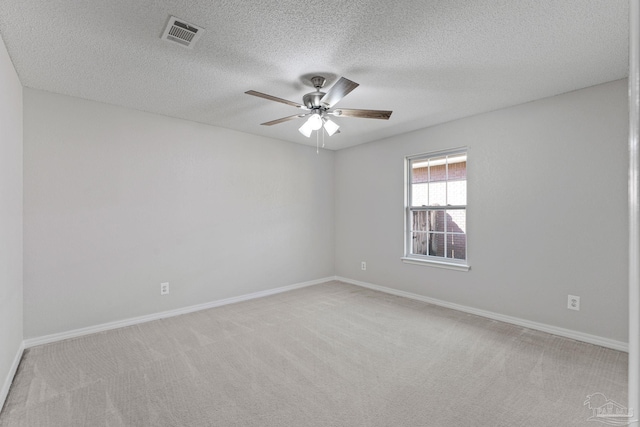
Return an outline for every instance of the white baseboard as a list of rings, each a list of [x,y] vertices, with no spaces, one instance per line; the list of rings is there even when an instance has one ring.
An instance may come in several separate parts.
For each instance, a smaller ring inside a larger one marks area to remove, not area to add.
[[[9,392],[9,390],[14,378],[21,360],[25,347],[24,341],[22,342],[19,347],[9,371],[3,383],[2,388],[0,391],[0,411],[3,407]]]
[[[338,276],[332,276],[310,281],[234,297],[148,315],[88,327],[65,332],[28,339],[24,341],[16,358],[13,369],[4,384],[0,398],[5,398],[24,349],[40,345],[109,330],[138,324],[234,303],[245,301],[335,280],[375,290],[394,295],[408,298],[507,323],[613,349],[628,352],[628,343],[536,322],[479,309],[436,299],[408,292]]]
[[[375,290],[394,295],[421,301],[467,313],[520,326],[539,331],[613,349],[626,352],[630,351],[628,343],[601,337],[573,330],[566,329],[488,311],[448,302],[412,293],[359,281],[337,276],[335,280]]]
[[[220,306],[272,295],[292,290],[327,282],[336,279],[332,276],[319,279],[243,295],[172,310],[121,320],[49,335],[24,340],[24,348],[30,348],[36,346],[105,331],[171,317]]]

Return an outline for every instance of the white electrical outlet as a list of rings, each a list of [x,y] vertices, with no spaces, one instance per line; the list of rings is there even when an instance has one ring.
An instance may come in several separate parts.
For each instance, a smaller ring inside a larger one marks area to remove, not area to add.
[[[361,270],[366,270],[367,266],[366,268],[366,262],[362,261],[361,264]]]
[[[567,308],[573,310],[579,311],[580,309],[580,296],[568,295],[568,299]]]
[[[160,293],[161,295],[165,295],[169,294],[169,283],[167,282],[163,282],[165,283],[161,283],[160,288],[161,286]]]

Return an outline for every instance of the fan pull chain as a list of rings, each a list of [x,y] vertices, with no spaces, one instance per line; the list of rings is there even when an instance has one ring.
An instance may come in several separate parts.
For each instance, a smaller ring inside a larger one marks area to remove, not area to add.
[[[323,139],[322,143],[322,147],[324,150],[325,144],[325,130],[323,126],[322,130],[322,134],[323,136],[322,141]]]
[[[318,155],[319,153],[319,136],[317,131],[316,133],[316,137],[317,135],[316,141],[317,139],[316,144],[316,151]]]

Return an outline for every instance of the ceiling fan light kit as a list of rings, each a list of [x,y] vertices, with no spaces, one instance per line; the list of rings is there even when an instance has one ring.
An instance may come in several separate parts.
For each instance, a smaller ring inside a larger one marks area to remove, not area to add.
[[[329,136],[333,135],[339,126],[333,122],[327,126],[328,119],[323,116],[324,113],[314,112],[309,117],[305,123],[299,128],[300,133],[309,138],[313,130],[319,130],[324,127],[327,132]]]
[[[346,109],[332,110],[335,104],[360,85],[342,76],[326,93],[321,91],[327,80],[321,76],[315,76],[310,79],[316,90],[303,96],[303,104],[301,104],[252,90],[245,92],[247,94],[282,103],[307,111],[303,114],[298,114],[262,123],[262,125],[269,126],[307,116],[306,122],[299,128],[299,132],[306,137],[310,137],[313,131],[325,130],[330,137],[339,131],[339,125],[326,116],[330,115],[337,117],[347,117],[368,118],[388,120],[393,111],[381,110],[372,110]]]

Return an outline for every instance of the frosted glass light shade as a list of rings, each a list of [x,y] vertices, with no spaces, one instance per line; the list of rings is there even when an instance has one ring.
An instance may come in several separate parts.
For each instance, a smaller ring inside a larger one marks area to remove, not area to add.
[[[331,136],[336,133],[339,128],[339,125],[329,119],[324,118],[324,127],[327,132],[329,136]]]
[[[308,119],[299,129],[299,132],[308,138],[309,138],[313,130],[310,125],[310,123]]]
[[[312,130],[319,130],[322,126],[323,122],[321,116],[318,114],[312,114],[309,118],[307,122],[308,123],[309,123]]]

